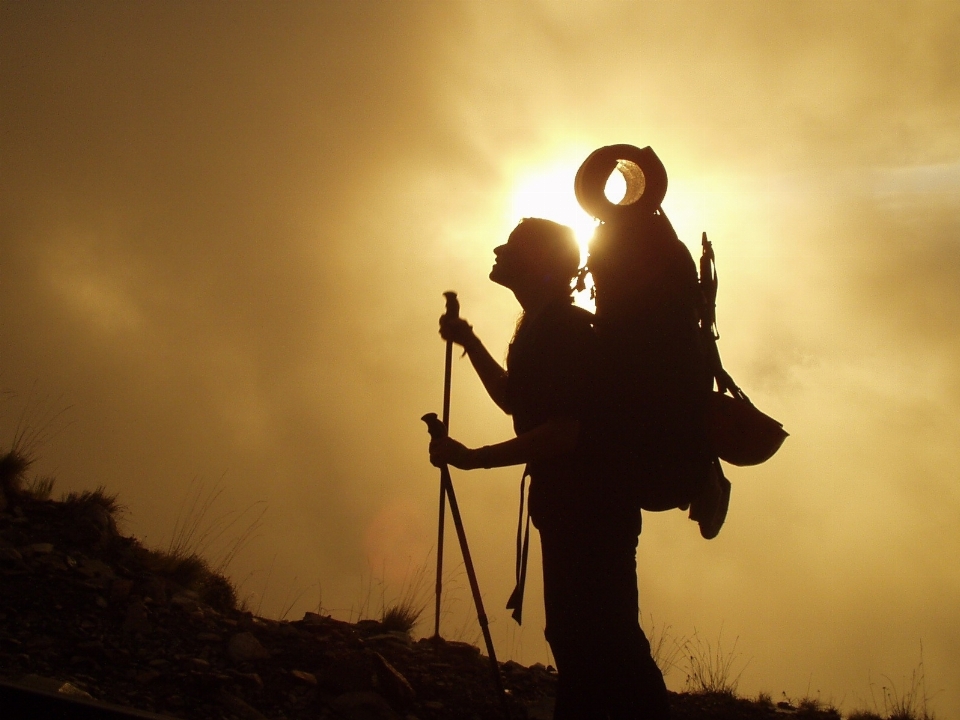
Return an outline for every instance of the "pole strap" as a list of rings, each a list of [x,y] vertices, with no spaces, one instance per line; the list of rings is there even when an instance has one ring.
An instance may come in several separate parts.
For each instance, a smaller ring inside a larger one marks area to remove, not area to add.
[[[522,609],[528,561],[530,528],[529,500],[526,496],[526,480],[530,475],[529,466],[526,466],[521,480],[519,513],[516,543],[516,560],[515,567],[516,585],[506,605],[506,609],[513,609],[512,616],[518,625],[522,624]]]

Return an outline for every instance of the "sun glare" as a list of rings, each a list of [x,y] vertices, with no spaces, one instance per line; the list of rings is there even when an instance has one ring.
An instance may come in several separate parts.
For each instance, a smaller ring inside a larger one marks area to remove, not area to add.
[[[580,207],[574,192],[574,182],[579,165],[556,165],[552,168],[523,174],[517,182],[511,205],[512,223],[526,217],[540,217],[564,224],[572,228],[580,248],[582,264],[586,262],[588,246],[598,222]],[[627,192],[626,180],[622,172],[612,172],[605,186],[604,193],[611,202],[618,203],[623,200]],[[575,303],[592,311],[595,305],[591,297],[592,279],[588,276],[586,280],[587,290],[575,294]]]
[[[523,175],[517,182],[511,205],[512,221],[517,222],[524,217],[540,217],[570,226],[574,232],[581,250],[582,262],[586,259],[587,246],[596,226],[596,221],[587,214],[578,204],[574,191],[574,180],[579,165],[565,165]]]

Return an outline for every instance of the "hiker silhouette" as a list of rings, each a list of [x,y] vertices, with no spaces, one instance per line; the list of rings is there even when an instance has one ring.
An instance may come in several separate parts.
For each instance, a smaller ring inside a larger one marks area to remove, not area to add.
[[[559,670],[554,720],[662,720],[670,716],[664,677],[651,657],[650,646],[639,625],[636,549],[641,526],[640,505],[632,486],[605,458],[604,428],[611,423],[599,395],[610,396],[617,388],[597,388],[600,352],[592,314],[573,305],[571,287],[579,267],[579,249],[571,229],[547,220],[527,217],[512,231],[507,242],[496,248],[490,279],[513,292],[524,311],[509,349],[505,369],[491,355],[464,318],[445,316],[440,318],[440,336],[463,347],[492,400],[513,418],[516,437],[487,447],[469,448],[452,438],[438,437],[430,442],[430,462],[466,470],[526,464],[521,487],[521,509],[518,536],[517,587],[507,605],[521,621],[526,555],[530,519],[541,535],[546,635]],[[528,521],[523,516],[523,486],[529,476]]]

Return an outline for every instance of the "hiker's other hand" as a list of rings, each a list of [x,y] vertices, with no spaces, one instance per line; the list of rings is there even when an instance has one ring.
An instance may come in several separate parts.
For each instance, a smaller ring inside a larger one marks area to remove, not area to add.
[[[472,341],[476,339],[472,327],[465,319],[458,317],[449,317],[444,315],[440,317],[439,326],[439,332],[442,339],[446,341],[451,341],[465,347]]]
[[[475,452],[453,438],[445,437],[431,440],[429,447],[430,462],[435,466],[450,465],[459,469],[473,469],[477,466],[472,462]]]

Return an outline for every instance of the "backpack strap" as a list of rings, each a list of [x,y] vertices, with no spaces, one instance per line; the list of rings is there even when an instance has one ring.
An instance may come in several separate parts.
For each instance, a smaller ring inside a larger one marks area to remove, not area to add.
[[[716,381],[717,389],[721,394],[729,392],[732,397],[749,401],[746,395],[723,368],[717,344],[720,337],[716,319],[716,300],[718,288],[718,277],[712,244],[707,238],[707,233],[702,232],[702,254],[700,260],[700,286],[702,298],[701,318],[700,318],[702,345],[706,353],[711,372]]]
[[[516,545],[516,561],[515,565],[516,585],[506,605],[506,609],[513,610],[512,617],[518,624],[522,624],[522,609],[529,550],[530,522],[529,503],[525,503],[526,487],[526,479],[530,476],[529,465],[524,470],[521,480],[520,491],[520,501]]]

